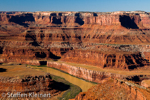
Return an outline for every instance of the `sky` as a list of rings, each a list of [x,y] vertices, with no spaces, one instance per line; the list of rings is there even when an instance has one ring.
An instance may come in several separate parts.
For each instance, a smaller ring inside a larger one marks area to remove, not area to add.
[[[82,11],[99,12],[105,12],[122,11],[136,11],[138,10],[143,11],[150,12],[150,0],[0,0],[0,11],[28,11],[32,12],[37,11]]]

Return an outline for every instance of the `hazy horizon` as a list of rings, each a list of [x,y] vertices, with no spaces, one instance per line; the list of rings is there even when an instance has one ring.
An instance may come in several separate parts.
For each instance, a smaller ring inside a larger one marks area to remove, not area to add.
[[[143,11],[150,12],[150,8],[149,5],[150,1],[148,0],[143,0],[145,1],[139,0],[128,0],[124,1],[116,0],[96,0],[56,0],[58,1],[54,0],[2,0],[0,4],[0,11],[24,11],[28,12],[45,11],[74,11],[81,12],[79,11],[88,12],[106,12],[123,11]]]
[[[100,11],[0,11],[0,12],[100,12]],[[136,10],[136,11],[147,12],[147,11]],[[119,12],[119,11],[112,11],[112,12]],[[125,12],[132,12],[132,11],[125,11]],[[133,12],[134,12],[134,11]]]

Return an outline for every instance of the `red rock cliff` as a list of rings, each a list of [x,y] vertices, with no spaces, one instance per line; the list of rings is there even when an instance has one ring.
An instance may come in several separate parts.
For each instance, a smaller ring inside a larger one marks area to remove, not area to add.
[[[141,55],[140,53],[134,53],[134,54],[127,52],[104,52],[89,50],[73,50],[69,52],[67,52],[67,53],[63,55],[62,60],[64,61],[75,62],[87,64],[95,65],[102,68],[115,68],[127,70],[133,69],[139,67],[146,66],[144,65],[149,65],[149,62],[144,59]]]
[[[150,96],[149,92],[148,92],[144,89],[141,91],[138,87],[129,85],[130,84],[126,84],[126,82],[120,82],[116,80],[115,79],[113,83],[113,80],[108,80],[106,81],[105,82],[92,87],[86,92],[82,92],[77,95],[74,100],[99,100],[97,99],[111,100],[109,99],[118,100],[123,99],[128,100],[126,99],[135,100],[149,100],[149,96],[144,94],[149,94]]]

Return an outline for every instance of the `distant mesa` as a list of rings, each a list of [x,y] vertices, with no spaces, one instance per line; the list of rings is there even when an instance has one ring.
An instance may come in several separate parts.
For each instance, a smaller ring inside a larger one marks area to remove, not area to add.
[[[7,24],[8,23],[12,22],[22,26],[27,27],[37,25],[46,25],[51,26],[52,23],[57,25],[52,25],[54,27],[68,26],[77,27],[87,24],[94,24],[103,26],[104,25],[120,25],[126,28],[132,29],[145,28],[150,28],[150,26],[148,25],[150,22],[149,16],[150,14],[146,12],[142,11],[119,11],[115,12],[76,12],[2,12],[0,13],[1,15],[0,19],[1,21],[6,23],[6,21],[8,21]],[[5,15],[7,16],[4,16]]]

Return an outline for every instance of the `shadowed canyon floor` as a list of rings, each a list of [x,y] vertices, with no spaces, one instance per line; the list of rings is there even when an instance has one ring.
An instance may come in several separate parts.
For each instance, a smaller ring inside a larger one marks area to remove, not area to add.
[[[80,88],[79,87],[72,84],[71,84],[62,78],[61,78],[57,76],[51,75],[47,73],[48,71],[35,70],[35,69],[27,67],[27,65],[22,65],[14,63],[6,63],[1,65],[0,64],[1,69],[6,69],[0,72],[0,94],[0,96],[1,99],[6,99],[6,100],[11,98],[11,100],[15,100],[17,99],[22,100],[26,100],[27,98],[35,100],[58,100],[58,98],[62,98],[62,97],[66,99],[73,98],[76,94],[80,92]],[[46,94],[48,96],[36,96],[33,94],[40,94],[44,95]],[[72,95],[67,97],[66,94],[68,93],[72,93]],[[77,89],[73,91],[75,92],[69,92],[72,91],[76,88]],[[18,95],[21,94],[22,94],[22,96]],[[9,94],[11,93],[12,95]]]
[[[76,78],[78,77],[74,77],[70,75],[69,75],[66,73],[62,72],[59,70],[48,67],[45,66],[45,67],[40,66],[42,67],[38,67],[35,65],[31,65],[27,67],[33,68],[37,70],[41,70],[45,72],[50,73],[53,75],[55,75],[63,78],[73,84],[79,86],[82,90],[84,93],[86,91],[91,87],[95,85],[95,83],[88,82],[82,79]]]
[[[102,90],[97,91],[90,89],[86,92],[87,89],[82,90],[86,93],[81,93],[74,99],[78,100],[87,99],[87,98],[96,100],[98,96],[100,97],[104,97],[104,99],[114,99],[118,100],[122,98],[127,99],[135,100],[138,98],[141,100],[149,100],[148,96],[142,95],[142,89],[149,89],[150,87],[149,83],[150,77],[150,13],[142,11],[132,11],[124,12],[126,11],[112,12],[60,12],[50,11],[44,12],[0,12],[0,63],[4,63],[15,62],[22,64],[28,64],[30,67],[37,68],[29,65],[44,66],[51,67],[59,70],[79,78],[89,81],[99,83],[95,88],[103,88],[104,90],[108,90],[109,86],[113,86],[109,89],[114,89],[114,95],[111,95],[110,92],[106,93]],[[0,70],[0,76],[5,76],[7,77],[12,75],[15,73],[16,76],[24,74],[34,74],[30,70],[36,71],[30,68],[28,72],[26,68],[20,68],[18,64],[14,68],[10,66],[10,68],[6,69],[5,65],[1,65]],[[137,85],[143,87],[139,89],[139,90],[124,84],[129,81],[130,81]],[[139,93],[140,97],[131,97],[132,93],[136,95]],[[47,67],[38,67],[39,70],[43,69],[45,71]],[[106,81],[106,86],[102,83],[109,78],[110,80]],[[122,82],[118,81],[115,84],[114,80],[122,80]],[[149,95],[149,91],[146,90],[145,94]],[[105,98],[104,95],[110,96],[110,98]],[[117,97],[118,93],[124,94]],[[116,87],[119,86],[123,89],[122,90]],[[90,97],[90,95],[87,96],[88,93],[92,93]],[[129,92],[133,90],[136,92]],[[120,84],[122,85],[114,85],[116,84]]]

